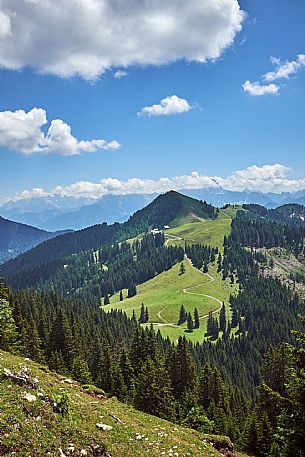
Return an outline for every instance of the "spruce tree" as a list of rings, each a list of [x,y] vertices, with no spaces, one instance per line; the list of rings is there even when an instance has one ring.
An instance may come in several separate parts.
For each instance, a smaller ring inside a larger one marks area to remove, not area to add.
[[[131,283],[128,288],[128,291],[127,298],[130,298],[136,295],[137,293],[136,285],[133,283]]]
[[[198,310],[196,307],[194,310],[194,329],[198,329],[200,326],[200,322]]]
[[[220,331],[225,332],[226,330],[226,310],[224,302],[223,301],[222,307],[220,311],[219,320],[219,327]]]
[[[110,303],[110,301],[108,293],[105,293],[104,300],[104,305],[109,305]]]
[[[16,351],[17,347],[18,334],[17,329],[15,322],[13,318],[13,311],[11,306],[7,299],[7,290],[2,280],[0,278],[0,348],[6,351]]]
[[[217,264],[218,265],[217,268],[217,272],[220,272],[222,269],[222,257],[220,252],[219,252]]]
[[[184,262],[181,262],[180,264],[179,275],[180,275],[184,274],[186,270],[185,271],[185,267]]]
[[[145,361],[135,381],[135,393],[134,404],[136,408],[147,413],[166,419],[173,420],[175,417],[175,404],[170,381],[170,378],[161,356],[155,362],[149,356],[146,361]]]
[[[189,333],[193,332],[194,326],[193,320],[191,314],[192,313],[188,313],[187,318],[187,329]]]
[[[88,364],[81,356],[75,356],[72,363],[71,372],[74,378],[75,379],[83,384],[91,383],[92,379]]]
[[[183,304],[182,303],[180,310],[179,318],[178,323],[178,325],[180,325],[186,322],[186,312]]]
[[[147,323],[149,320],[149,315],[148,308],[146,305],[145,312],[145,322]]]
[[[194,392],[194,396],[197,384],[197,377],[195,365],[189,349],[188,344],[185,337],[179,337],[177,346],[173,349],[169,357],[169,366],[174,397],[179,400],[183,397],[187,389]]]
[[[142,303],[141,306],[139,321],[140,325],[141,324],[146,322],[145,311],[144,303]]]
[[[120,294],[120,301],[123,301],[123,293],[121,289]]]

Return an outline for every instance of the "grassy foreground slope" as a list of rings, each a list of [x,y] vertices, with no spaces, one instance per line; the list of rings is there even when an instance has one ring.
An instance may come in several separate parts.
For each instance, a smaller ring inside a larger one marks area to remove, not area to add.
[[[77,456],[82,455],[112,457],[157,456],[163,455],[179,457],[188,456],[217,457],[221,455],[209,442],[213,442],[216,447],[221,448],[221,443],[228,444],[228,439],[219,437],[207,436],[197,432],[140,412],[114,398],[86,393],[78,383],[48,371],[27,359],[20,358],[0,351],[0,456],[44,457],[48,455],[52,457]],[[33,389],[28,381],[21,385],[5,375],[5,369],[14,374],[21,370],[32,380],[37,376],[38,388]],[[53,403],[62,395],[68,395],[70,406],[69,414],[62,417]],[[105,432],[95,424],[102,424],[112,427]]]

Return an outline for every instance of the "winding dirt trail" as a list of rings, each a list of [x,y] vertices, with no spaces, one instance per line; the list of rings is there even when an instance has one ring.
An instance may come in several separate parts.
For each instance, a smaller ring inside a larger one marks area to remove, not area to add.
[[[191,259],[188,258],[186,254],[185,253],[185,258],[193,268],[201,274],[208,277],[209,281],[192,286],[188,288],[183,289],[183,292],[187,294],[192,295],[202,296],[208,298],[217,302],[220,306],[220,307],[213,311],[212,314],[216,314],[216,313],[220,312],[223,302],[218,299],[215,297],[205,294],[193,292],[190,292],[190,290],[213,282],[215,281],[214,277],[207,273],[204,273],[200,270],[195,267],[194,266],[191,260]],[[208,317],[209,313],[205,315],[200,317],[199,319],[203,319]]]
[[[205,294],[196,292],[191,292],[192,289],[209,284],[215,281],[214,277],[207,273],[204,273],[193,265],[191,259],[190,260],[185,253],[185,259],[191,266],[193,268],[197,271],[204,276],[209,278],[209,280],[187,288],[183,288],[183,293],[190,295],[195,295],[204,297],[212,300],[218,303],[219,307],[216,310],[212,311],[212,315],[217,313],[220,312],[223,302],[216,298],[210,295]],[[158,319],[163,323],[157,322],[151,323],[160,327],[166,326],[179,328],[178,324],[168,323],[162,316],[162,312],[166,309],[164,308],[157,312]],[[204,319],[208,317],[209,313],[204,315],[199,318],[200,320]],[[172,238],[181,240],[182,238],[177,237],[173,235],[171,235]]]

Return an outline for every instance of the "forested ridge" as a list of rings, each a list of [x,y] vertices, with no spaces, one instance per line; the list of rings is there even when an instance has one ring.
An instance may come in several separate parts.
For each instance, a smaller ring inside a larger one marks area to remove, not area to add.
[[[45,240],[52,238],[58,234],[49,232],[24,224],[18,223],[5,219],[0,216],[0,264],[5,262],[32,248]]]
[[[43,243],[30,251],[3,265],[1,269],[3,275],[13,287],[31,287],[36,285],[41,278],[46,279],[55,273],[57,269],[63,266],[65,258],[81,252],[99,249],[103,246],[121,242],[147,232],[154,227],[162,229],[180,216],[182,217],[190,213],[203,218],[218,218],[217,210],[211,205],[182,195],[172,191],[158,197],[144,209],[138,211],[126,222],[122,224],[116,223],[111,225],[103,224],[94,226],[75,232],[66,234]]]
[[[130,295],[137,285],[143,283],[164,271],[169,269],[178,262],[183,260],[184,254],[183,247],[164,246],[164,235],[160,233],[155,235],[147,234],[141,240],[137,240],[132,243],[116,243],[112,245],[107,245],[96,251],[89,251],[74,255],[65,260],[66,264],[61,269],[57,269],[54,275],[45,281],[42,275],[37,287],[45,291],[57,291],[67,295],[77,297],[88,303],[100,304],[102,298],[107,302],[108,297],[123,289],[128,289]]]
[[[130,320],[123,312],[113,311],[106,314],[94,300],[66,296],[51,291],[60,287],[61,278],[54,276],[54,284],[49,283],[49,290],[41,291],[26,290],[8,291],[1,285],[1,314],[5,316],[6,328],[0,334],[0,348],[15,351],[40,362],[63,374],[69,374],[84,383],[92,383],[123,401],[132,403],[138,409],[154,415],[172,420],[205,432],[228,435],[238,447],[255,456],[276,457],[305,456],[305,419],[304,356],[304,323],[298,316],[304,313],[304,302],[294,288],[289,287],[273,277],[263,277],[261,267],[266,260],[257,247],[282,246],[304,261],[303,228],[294,224],[282,224],[241,211],[233,221],[230,237],[225,237],[223,255],[215,248],[201,244],[186,245],[184,249],[165,246],[163,235],[149,235],[132,243],[107,243],[97,250],[75,257],[83,265],[98,266],[104,281],[104,296],[108,295],[110,284],[114,290],[121,290],[124,281],[138,281],[157,273],[156,268],[166,268],[180,260],[185,251],[197,268],[204,269],[215,260],[224,279],[228,277],[239,285],[239,294],[230,297],[230,308],[223,306],[219,317],[209,314],[206,340],[194,345],[182,337],[175,343],[163,338],[150,327],[138,324],[140,316],[134,315]],[[124,266],[130,277],[118,274]]]

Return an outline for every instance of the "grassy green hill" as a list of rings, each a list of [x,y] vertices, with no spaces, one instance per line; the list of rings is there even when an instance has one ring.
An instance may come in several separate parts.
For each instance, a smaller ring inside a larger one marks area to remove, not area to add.
[[[221,274],[217,273],[216,265],[210,266],[209,275],[201,273],[190,265],[188,261],[184,261],[186,271],[183,275],[179,275],[179,265],[175,266],[167,272],[162,273],[151,280],[139,286],[137,295],[131,298],[126,298],[127,294],[127,290],[123,291],[124,300],[119,302],[119,294],[116,294],[112,297],[109,305],[103,307],[104,310],[115,308],[123,309],[130,317],[134,309],[138,318],[142,302],[148,307],[149,313],[149,322],[154,324],[155,330],[160,329],[162,336],[176,340],[179,336],[184,335],[190,340],[194,342],[203,340],[206,329],[207,314],[211,310],[217,314],[220,307],[220,302],[224,302],[228,304],[230,293],[234,293],[237,289],[237,284],[231,285],[228,280],[223,281]],[[193,313],[195,306],[198,309],[201,323],[200,328],[195,330],[191,333],[186,333],[186,324],[179,326],[177,324],[180,308],[183,303],[187,312]]]
[[[213,220],[209,219],[203,220],[194,219],[191,221],[184,221],[183,224],[173,227],[166,231],[167,238],[169,243],[175,245],[184,245],[185,241],[189,243],[199,243],[208,244],[213,247],[217,246],[221,251],[222,249],[224,235],[230,235],[231,223],[237,212],[240,207],[235,207],[229,206],[228,208],[219,210],[219,215],[217,219]]]
[[[162,336],[176,340],[179,336],[184,335],[193,342],[199,342],[203,340],[206,329],[207,315],[211,309],[217,316],[222,301],[228,304],[230,294],[237,292],[237,284],[232,285],[229,280],[223,280],[221,274],[217,272],[217,267],[216,263],[209,266],[209,274],[203,274],[193,267],[186,259],[184,263],[186,271],[183,275],[179,275],[179,264],[139,286],[137,295],[131,298],[127,298],[127,290],[123,291],[124,300],[120,301],[118,293],[111,297],[110,304],[104,307],[105,311],[114,308],[123,309],[130,317],[134,309],[138,318],[142,302],[149,309],[149,322],[154,324],[155,329],[160,329]],[[210,244],[212,246],[218,246],[222,251],[223,238],[230,233],[231,222],[238,209],[230,207],[220,211],[219,218],[213,220],[193,221],[170,229],[166,231],[167,244],[184,245],[185,241],[192,243]],[[180,308],[183,303],[187,312],[193,313],[195,307],[198,309],[201,323],[200,328],[195,330],[191,333],[186,332],[186,324],[179,326],[177,324]],[[229,306],[226,310],[229,314]]]
[[[39,366],[27,359],[14,356],[0,351],[0,456],[40,457],[89,456],[117,457],[156,456],[165,455],[173,457],[195,456],[206,457],[215,457],[225,455],[226,449],[220,453],[215,448],[221,449],[229,446],[227,437],[207,436],[195,431],[140,412],[127,405],[120,402],[114,397],[109,399],[93,388],[85,391],[79,383],[50,372],[44,367]],[[12,379],[19,372],[25,380]],[[107,431],[96,425],[103,424],[110,427]],[[65,405],[69,407],[65,415],[63,410]]]

